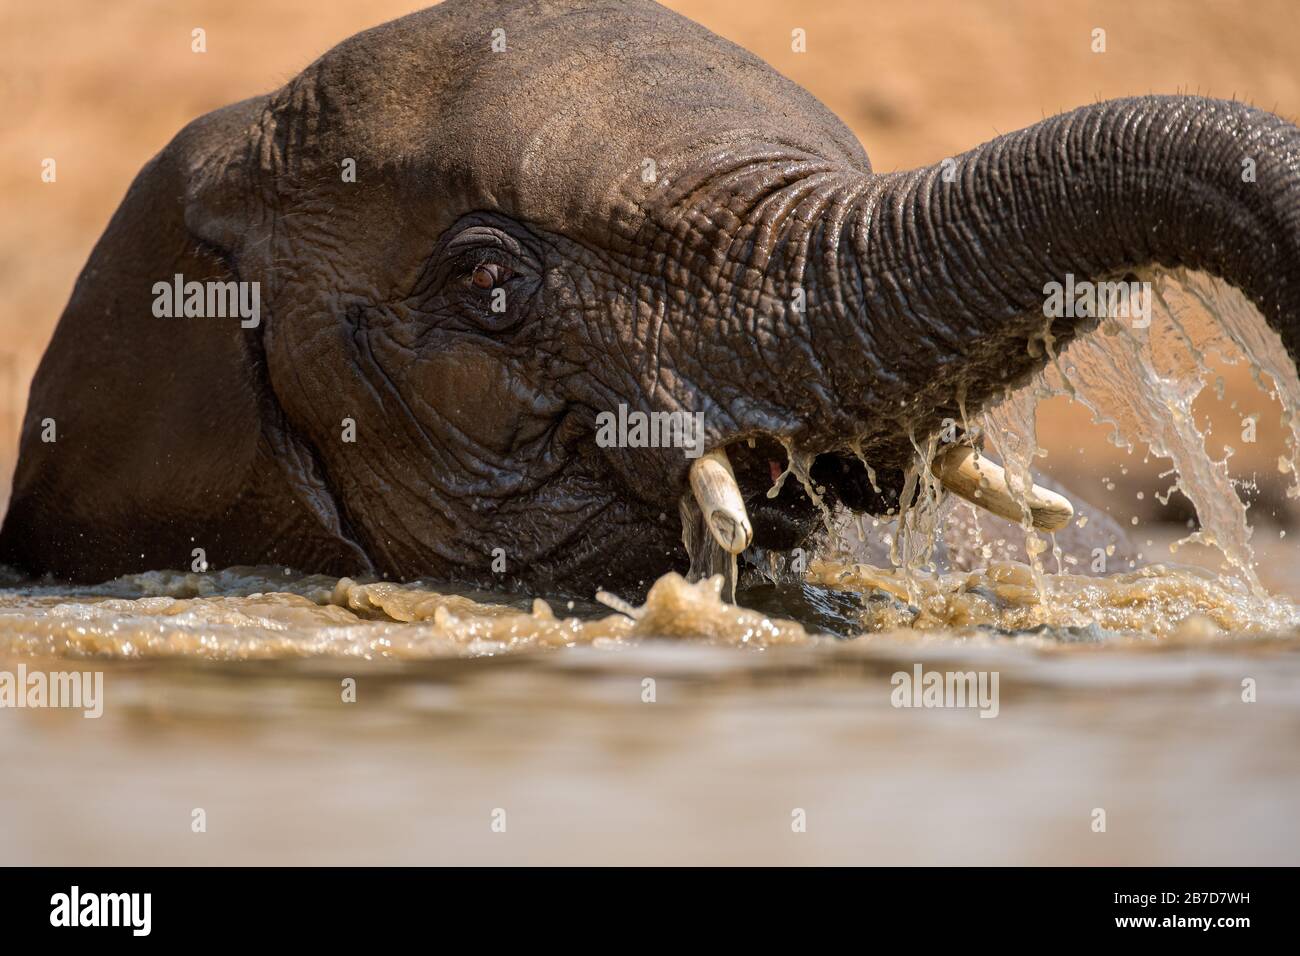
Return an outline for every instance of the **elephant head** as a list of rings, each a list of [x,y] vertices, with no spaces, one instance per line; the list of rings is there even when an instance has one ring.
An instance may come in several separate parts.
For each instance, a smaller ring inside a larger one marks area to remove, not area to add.
[[[747,52],[648,0],[450,1],[347,39],[276,92],[216,111],[190,124],[140,174],[85,267],[35,379],[0,557],[26,569],[85,580],[192,561],[289,564],[304,570],[439,578],[586,593],[598,585],[628,593],[686,562],[679,511],[698,451],[725,451],[749,521],[758,544],[789,549],[817,526],[820,510],[798,481],[766,495],[792,448],[824,500],[880,514],[897,504],[913,442],[965,408],[971,412],[1042,366],[1024,343],[1047,331],[1061,346],[1089,327],[1086,318],[1044,318],[1044,287],[1055,281],[1115,278],[1150,264],[1201,268],[1241,288],[1278,333],[1293,359],[1300,355],[1300,129],[1245,104],[1184,96],[1151,96],[1095,104],[999,138],[927,169],[876,175],[855,136],[816,99]],[[180,274],[186,281],[258,283],[257,324],[225,317],[158,317],[154,288]],[[678,442],[599,441],[602,424],[673,415],[702,429]]]

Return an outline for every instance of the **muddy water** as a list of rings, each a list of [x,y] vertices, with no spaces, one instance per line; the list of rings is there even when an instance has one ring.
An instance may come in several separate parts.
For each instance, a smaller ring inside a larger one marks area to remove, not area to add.
[[[869,526],[842,516],[807,569],[741,577],[737,607],[719,599],[720,580],[660,579],[640,607],[610,597],[579,603],[249,568],[143,574],[79,590],[12,580],[0,592],[0,671],[102,671],[104,715],[89,720],[73,709],[0,708],[0,862],[112,863],[763,862],[1101,863],[1300,862],[1300,609],[1293,584],[1294,544],[1277,535],[1256,541],[1225,462],[1210,461],[1190,409],[1200,389],[1214,384],[1203,358],[1212,349],[1251,362],[1292,428],[1299,389],[1273,341],[1221,290],[1193,276],[1158,276],[1156,318],[1149,330],[1113,323],[1058,356],[1047,341],[1053,364],[1031,387],[980,418],[1009,471],[1029,474],[1039,453],[1032,434],[1035,401],[1066,389],[1115,426],[1115,436],[1174,462],[1171,474],[1202,517],[1193,540],[1160,562],[1101,549],[1113,565],[1098,570],[1091,540],[1053,539],[1006,524],[997,537],[961,526],[925,474],[935,443],[918,441],[917,503],[897,520]],[[929,673],[996,676],[996,692],[979,707],[900,706],[899,684]],[[1278,466],[1293,475],[1291,447]],[[1173,563],[1197,553],[1201,567]]]

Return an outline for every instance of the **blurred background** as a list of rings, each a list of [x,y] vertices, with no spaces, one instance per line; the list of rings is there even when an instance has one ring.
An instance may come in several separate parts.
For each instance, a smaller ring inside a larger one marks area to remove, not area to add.
[[[1300,110],[1300,6],[1292,0],[1235,3],[1218,0],[1108,0],[1044,3],[1028,0],[911,0],[905,3],[862,0],[675,0],[668,5],[756,53],[819,97],[857,133],[879,171],[929,164],[1059,111],[1107,98],[1151,92],[1236,96],[1294,118]],[[355,32],[426,5],[404,0],[137,0],[108,4],[92,0],[51,0],[38,4],[5,3],[0,24],[0,499],[6,500],[29,379],[88,254],[138,169],[188,121],[214,108],[278,87],[327,48]],[[1039,438],[1049,453],[1041,468],[1127,525],[1132,516],[1181,527],[1192,514],[1177,496],[1167,509],[1151,494],[1169,483],[1156,477],[1168,464],[1115,449],[1084,409],[1055,398],[1041,410]],[[1224,399],[1204,393],[1196,410],[1213,424],[1209,450],[1218,458],[1225,440],[1234,446],[1233,475],[1257,478],[1255,521],[1286,527],[1294,518],[1275,464],[1282,445],[1278,409],[1255,390],[1244,367],[1227,369]],[[1261,411],[1255,445],[1234,441],[1244,409]],[[191,53],[191,29],[206,29],[207,53]],[[41,182],[44,158],[57,160],[57,183]],[[807,31],[807,52],[791,51],[793,28]],[[1092,53],[1092,31],[1106,30],[1106,53]]]

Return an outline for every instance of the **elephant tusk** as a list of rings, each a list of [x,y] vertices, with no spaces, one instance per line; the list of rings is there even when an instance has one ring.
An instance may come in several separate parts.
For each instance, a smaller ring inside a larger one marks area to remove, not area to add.
[[[1010,488],[1004,469],[969,446],[959,445],[940,453],[930,468],[945,488],[972,503],[1018,524],[1023,518],[1022,502]],[[1075,513],[1067,498],[1034,484],[1022,501],[1028,507],[1033,527],[1041,531],[1052,532],[1064,527]]]
[[[750,545],[753,533],[742,495],[725,450],[716,449],[703,455],[692,464],[689,474],[690,485],[706,524],[718,544],[730,554],[738,554]]]

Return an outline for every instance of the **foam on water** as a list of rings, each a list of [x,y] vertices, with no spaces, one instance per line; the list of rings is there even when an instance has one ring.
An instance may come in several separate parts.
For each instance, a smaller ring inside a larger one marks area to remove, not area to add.
[[[313,656],[405,659],[491,655],[523,650],[585,645],[634,643],[649,636],[761,647],[809,641],[804,628],[721,600],[722,576],[690,584],[678,574],[665,575],[654,584],[644,604],[599,617],[592,605],[584,607],[585,614],[557,616],[548,603],[536,598],[527,609],[415,583],[365,582],[319,576],[288,577],[271,568],[236,568],[203,573],[153,572],[130,576],[73,594],[46,587],[0,591],[0,650],[38,656],[101,656],[124,657],[192,656],[228,660]]]

